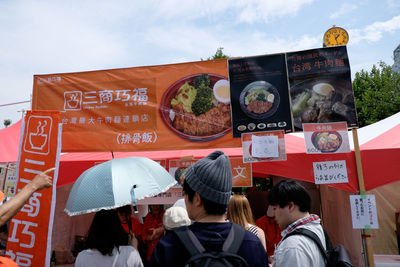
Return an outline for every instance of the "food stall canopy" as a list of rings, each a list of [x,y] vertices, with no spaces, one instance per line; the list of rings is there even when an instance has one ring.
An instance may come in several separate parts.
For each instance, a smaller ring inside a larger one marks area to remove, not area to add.
[[[21,126],[22,120],[19,120],[19,121],[4,129],[0,129],[0,162],[15,162],[18,160],[20,133],[21,135]]]
[[[400,155],[400,112],[377,123],[358,129],[358,135],[366,190],[370,190],[399,180],[398,163]],[[287,161],[281,161],[253,163],[253,176],[264,177],[268,175],[276,175],[310,182],[314,182],[312,162],[342,160],[346,160],[349,179],[349,184],[334,184],[330,186],[351,192],[356,192],[358,188],[356,167],[353,147],[351,153],[329,154],[306,154],[303,134],[299,133],[285,134],[285,141],[287,156]],[[73,183],[82,172],[96,164],[113,158],[111,152],[91,153],[66,153],[61,155],[59,177],[57,187]],[[0,162],[16,162],[18,158],[18,147],[21,123],[17,122],[8,128],[0,130]],[[115,158],[138,156],[147,157],[154,160],[169,159],[177,159],[189,156],[200,158],[219,148],[214,149],[208,149],[165,151],[119,152],[114,153]],[[242,148],[221,148],[229,157],[242,157]],[[350,130],[349,135],[350,144],[352,147],[352,134]]]

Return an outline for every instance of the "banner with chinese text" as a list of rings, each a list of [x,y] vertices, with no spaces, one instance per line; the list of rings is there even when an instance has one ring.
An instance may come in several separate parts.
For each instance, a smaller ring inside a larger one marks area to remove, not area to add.
[[[20,141],[20,157],[17,175],[18,180],[17,187],[17,193],[38,174],[53,167],[57,167],[55,171],[48,174],[53,176],[53,186],[34,193],[20,211],[11,220],[6,254],[20,266],[49,266],[50,262],[51,248],[51,238],[55,205],[55,197],[59,159],[61,144],[61,130],[62,126],[59,122],[59,111],[28,111],[21,129],[23,132],[23,137]]]
[[[290,85],[290,91],[294,124],[295,130],[302,131],[302,123],[320,123],[346,121],[348,127],[353,127],[357,126],[357,120],[354,97],[352,86],[349,61],[346,46],[333,47],[307,50],[287,53],[287,58],[288,74]]]
[[[244,163],[241,157],[229,157],[230,161],[232,174],[232,187],[252,187],[252,168],[251,163]],[[180,176],[186,172],[187,168],[194,164],[198,159],[184,160],[178,160],[180,159],[175,160],[171,159],[169,162],[169,172],[177,181]],[[182,187],[177,185],[173,187]]]
[[[72,73],[41,75],[34,75],[32,107],[39,110],[58,110],[63,124],[62,151],[78,152],[87,151],[121,151],[166,150],[220,147],[240,147],[240,140],[232,138],[229,90],[226,59],[164,65]]]

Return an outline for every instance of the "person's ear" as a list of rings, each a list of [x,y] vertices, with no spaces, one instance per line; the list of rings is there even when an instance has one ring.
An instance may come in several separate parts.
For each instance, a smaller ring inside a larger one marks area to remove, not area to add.
[[[290,201],[288,204],[289,211],[291,212],[295,210],[295,206],[294,202]]]
[[[203,204],[200,196],[196,191],[193,198],[193,201],[194,205],[198,207],[202,205]]]

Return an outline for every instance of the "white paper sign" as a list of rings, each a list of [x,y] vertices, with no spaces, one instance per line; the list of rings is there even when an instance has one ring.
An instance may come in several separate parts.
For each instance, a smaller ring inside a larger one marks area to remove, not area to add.
[[[333,161],[317,162],[313,162],[314,176],[315,180],[315,184],[325,184],[344,183],[348,183],[348,177],[345,159],[340,161]]]
[[[252,138],[252,151],[251,153],[253,157],[260,157],[264,158],[269,157],[279,157],[278,142],[278,136],[261,136],[253,135]]]
[[[352,219],[353,229],[366,229],[364,228],[379,229],[378,221],[375,196],[373,195],[365,195],[364,197],[360,195],[350,195],[350,200]]]

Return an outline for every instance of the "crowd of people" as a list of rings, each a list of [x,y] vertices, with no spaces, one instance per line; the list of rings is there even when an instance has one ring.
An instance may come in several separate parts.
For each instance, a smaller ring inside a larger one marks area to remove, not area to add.
[[[326,266],[325,260],[316,243],[303,235],[293,235],[293,231],[303,228],[311,231],[317,235],[323,245],[325,242],[325,235],[318,216],[310,213],[311,199],[305,188],[294,180],[282,180],[271,188],[268,194],[268,210],[265,215],[255,221],[248,199],[242,194],[232,194],[232,176],[229,159],[222,151],[216,151],[198,161],[184,172],[179,180],[182,184],[185,197],[180,203],[165,210],[162,205],[150,205],[148,213],[142,222],[133,216],[132,207],[128,205],[117,209],[101,210],[95,214],[87,236],[86,249],[79,253],[74,266],[140,266],[187,266],[187,263],[202,266],[207,261],[233,262],[233,266],[274,266],[278,267],[293,266]],[[29,187],[25,188],[9,202],[0,207],[0,226],[11,218],[22,206],[34,191],[51,186],[51,177],[49,182],[48,170],[35,178]]]

